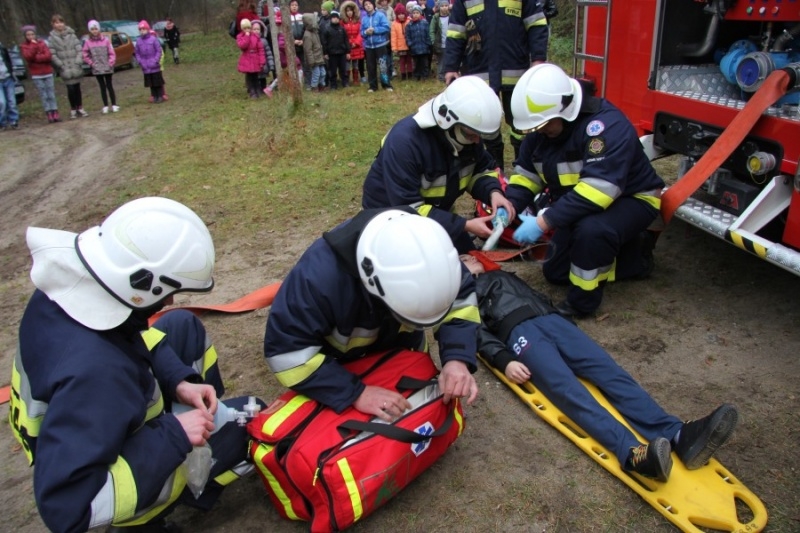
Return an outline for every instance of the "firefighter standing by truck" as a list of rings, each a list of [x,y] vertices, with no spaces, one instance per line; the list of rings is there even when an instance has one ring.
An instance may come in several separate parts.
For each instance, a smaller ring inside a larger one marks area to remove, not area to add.
[[[534,216],[521,215],[522,224],[513,235],[520,242],[536,242],[543,233],[552,230],[551,255],[543,266],[543,275],[552,283],[570,285],[567,299],[555,306],[562,315],[579,317],[593,314],[601,304],[604,284],[609,281],[647,278],[652,270],[655,239],[647,229],[659,214],[661,192],[665,184],[652,167],[630,122],[621,111],[606,100],[584,95],[580,84],[555,65],[543,64],[531,68],[520,80],[512,96],[516,127],[529,132],[523,143],[505,193],[519,212],[532,202],[536,194],[547,188],[550,196],[548,207]]]
[[[541,4],[534,0],[515,0],[507,3],[496,0],[455,0],[449,19],[444,61],[445,83],[449,84],[460,74],[473,74],[488,82],[490,86],[501,98],[507,124],[512,127],[510,139],[516,158],[523,135],[513,124],[513,110],[510,105],[511,94],[516,83],[529,67],[546,61],[549,29]],[[502,133],[486,141],[487,148],[500,168],[504,171],[504,146]]]

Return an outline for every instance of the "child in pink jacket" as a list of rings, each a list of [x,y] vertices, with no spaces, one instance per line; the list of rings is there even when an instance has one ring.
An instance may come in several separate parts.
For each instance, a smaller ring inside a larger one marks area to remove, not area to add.
[[[241,51],[241,53],[238,63],[238,71],[245,74],[245,82],[250,98],[259,98],[261,94],[261,90],[258,76],[266,63],[266,59],[263,44],[259,35],[252,31],[252,24],[250,20],[246,19],[242,19],[240,26],[242,31],[236,36],[237,44]]]

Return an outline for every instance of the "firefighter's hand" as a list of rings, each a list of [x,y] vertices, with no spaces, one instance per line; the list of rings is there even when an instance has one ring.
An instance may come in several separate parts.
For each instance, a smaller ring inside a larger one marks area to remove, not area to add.
[[[446,72],[445,75],[445,84],[448,85],[453,81],[459,77],[459,73],[457,72]]]
[[[391,422],[403,414],[404,412],[412,407],[408,400],[399,393],[381,387],[373,386],[366,386],[364,390],[354,403],[353,406],[360,412],[377,416],[386,421]]]
[[[535,216],[527,215],[520,215],[521,224],[515,231],[513,235],[514,240],[524,243],[533,244],[537,242],[544,232],[544,231],[539,225]]]
[[[501,191],[494,190],[491,195],[492,212],[497,213],[499,208],[505,208],[508,214],[508,219],[509,223],[514,220],[516,213],[513,205],[505,196]]]
[[[184,412],[175,416],[181,425],[192,446],[204,446],[214,428],[212,414],[205,410],[205,407]]]
[[[213,415],[217,409],[217,401],[216,392],[212,385],[190,383],[186,381],[181,381],[176,388],[175,397],[178,402],[184,405],[193,407],[207,411]]]
[[[508,379],[517,384],[521,384],[529,380],[531,376],[529,369],[522,363],[518,361],[511,361],[506,367],[504,373]]]
[[[488,238],[492,232],[492,227],[489,225],[493,218],[493,214],[488,216],[468,219],[465,226],[465,230],[470,233],[484,239]]]
[[[461,361],[449,361],[443,365],[441,372],[438,379],[439,387],[443,394],[443,401],[446,405],[453,398],[467,398],[467,404],[471,405],[477,396],[478,392],[478,387],[474,377],[470,373],[465,363]]]

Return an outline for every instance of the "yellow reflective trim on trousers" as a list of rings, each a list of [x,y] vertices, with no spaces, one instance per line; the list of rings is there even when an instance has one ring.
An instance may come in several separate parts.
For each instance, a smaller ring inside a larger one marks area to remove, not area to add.
[[[150,328],[140,333],[145,343],[148,350],[151,351],[167,334],[155,328]]]
[[[109,471],[113,479],[114,491],[114,524],[128,520],[134,516],[138,499],[135,481],[130,467],[126,461],[120,456],[115,463],[110,466]]]
[[[272,453],[274,447],[261,442],[256,449],[254,456],[254,463],[268,483],[273,493],[280,502],[287,517],[293,520],[301,520],[294,511],[290,499],[286,494],[278,481],[266,467],[263,462],[264,458],[267,454]]]
[[[301,365],[287,370],[276,373],[275,375],[279,382],[284,386],[290,388],[305,380],[319,368],[323,363],[325,358],[324,354],[319,353]]]
[[[585,182],[580,182],[575,186],[574,190],[577,194],[583,197],[604,209],[606,209],[610,206],[614,199],[606,194],[593,187]]]
[[[478,306],[468,306],[458,309],[453,309],[443,319],[442,324],[456,319],[461,319],[466,321],[480,324],[480,318]]]
[[[655,209],[660,211],[661,207],[661,199],[648,194],[637,193],[632,196],[647,203]]]
[[[591,291],[597,289],[602,281],[611,282],[615,281],[615,273],[616,259],[607,271],[598,273],[596,277],[590,280],[582,278],[571,271],[570,270],[569,278],[570,282],[581,289],[587,291]]]
[[[537,184],[526,177],[519,174],[512,174],[509,179],[509,185],[513,185],[520,186],[530,191],[535,194],[541,191],[542,187]]]
[[[460,412],[458,408],[458,403],[454,407],[454,416],[459,428],[458,433],[459,437],[461,435],[464,429],[464,422],[463,417]],[[455,402],[460,402],[460,398],[455,398]]]
[[[357,522],[362,516],[363,512],[363,508],[358,486],[350,468],[346,458],[342,458],[336,462],[342,475],[349,494],[354,515],[354,522]]]
[[[213,345],[210,345],[203,355],[203,365],[202,376],[205,380],[208,370],[218,362],[218,355]]]
[[[304,395],[297,395],[269,417],[264,423],[261,428],[262,433],[266,435],[273,436],[276,430],[293,414],[303,405],[312,400]]]
[[[239,480],[239,475],[234,472],[232,469],[221,474],[214,478],[214,481],[222,486],[226,486],[234,481]]]

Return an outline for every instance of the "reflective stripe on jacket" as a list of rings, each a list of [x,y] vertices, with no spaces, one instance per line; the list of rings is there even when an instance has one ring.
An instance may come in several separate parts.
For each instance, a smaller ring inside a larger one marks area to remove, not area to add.
[[[548,27],[541,5],[535,0],[455,0],[449,18],[445,51],[444,66],[445,72],[459,72],[477,75],[488,81],[493,90],[498,91],[504,86],[513,86],[529,67],[532,61],[547,61]],[[471,40],[475,45],[479,41],[479,50],[468,46]]]
[[[378,211],[366,211],[335,229],[313,243],[284,280],[271,307],[264,340],[264,351],[268,365],[282,384],[340,412],[353,403],[364,390],[364,384],[337,362],[355,359],[368,353],[394,348],[425,349],[425,332],[412,330],[400,323],[380,300],[370,295],[363,286],[355,266],[356,244],[362,228]],[[451,311],[434,330],[442,364],[452,360],[463,361],[472,372],[476,369],[476,331],[480,322],[472,277],[465,268],[461,288]],[[338,243],[334,247],[327,239]],[[351,258],[346,265],[344,257]]]
[[[459,197],[465,192],[484,203],[491,204],[491,193],[495,190],[501,190],[493,160],[482,144],[468,146],[456,155],[443,130],[437,127],[422,129],[410,115],[396,123],[383,139],[381,148],[366,177],[363,188],[362,207],[368,209],[405,205],[413,207],[421,214],[434,219],[442,225],[454,241],[463,233],[466,222],[464,218],[450,211]]]
[[[643,201],[656,210],[660,210],[660,197],[664,182],[656,173],[646,155],[631,123],[617,107],[605,100],[591,98],[586,100],[578,117],[573,123],[565,122],[565,130],[560,139],[550,139],[540,133],[528,134],[523,142],[505,193],[519,211],[530,204],[536,194],[546,187],[550,190],[552,205],[543,215],[551,228],[567,227],[584,216],[606,210],[618,197],[631,196]]]
[[[41,517],[49,530],[57,532],[85,531],[89,528],[111,523],[135,524],[147,520],[177,498],[186,484],[183,475],[176,472],[192,447],[177,418],[163,412],[162,389],[174,391],[179,382],[200,372],[183,364],[168,344],[160,342],[164,333],[151,329],[143,335],[135,331],[126,332],[122,326],[108,331],[93,331],[75,322],[43,293],[36,290],[31,299],[20,324],[19,349],[12,371],[12,393],[9,424],[34,467],[34,494]],[[215,365],[216,353],[209,347],[201,367],[205,370]]]

